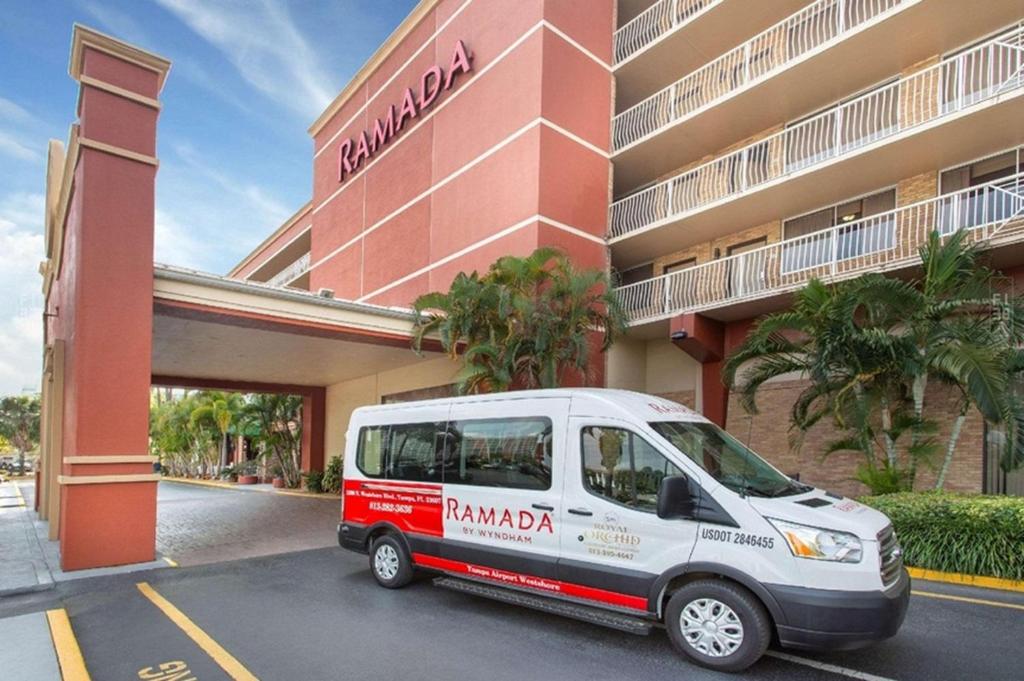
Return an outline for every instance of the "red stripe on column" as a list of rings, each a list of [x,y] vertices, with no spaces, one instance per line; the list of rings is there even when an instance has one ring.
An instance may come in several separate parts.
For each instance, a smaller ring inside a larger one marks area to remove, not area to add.
[[[419,566],[440,570],[451,573],[462,574],[498,583],[544,591],[632,609],[647,612],[647,598],[628,595],[561,581],[542,578],[530,575],[456,561],[420,553],[413,553],[413,560]]]

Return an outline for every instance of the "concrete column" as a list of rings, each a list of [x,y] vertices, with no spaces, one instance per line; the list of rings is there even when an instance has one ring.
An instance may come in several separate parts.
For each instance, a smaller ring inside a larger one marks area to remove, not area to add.
[[[147,561],[155,558],[156,481],[148,451],[148,424],[153,293],[153,252],[158,96],[170,64],[166,60],[76,24],[73,34],[70,75],[80,83],[77,126],[73,130],[68,152],[72,184],[63,226],[63,252],[55,254],[58,266],[56,301],[48,301],[48,311],[60,318],[57,327],[65,343],[64,431],[59,532],[62,568],[69,570]]]

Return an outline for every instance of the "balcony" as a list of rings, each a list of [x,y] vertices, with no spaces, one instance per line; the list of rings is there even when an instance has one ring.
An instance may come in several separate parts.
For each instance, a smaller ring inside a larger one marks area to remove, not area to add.
[[[806,114],[877,83],[926,58],[949,51],[1020,19],[1022,8],[1019,0],[988,0],[979,4],[954,0],[818,0],[614,117],[613,150],[616,195],[669,173],[687,160],[698,159],[777,124]],[[651,57],[643,70],[650,79],[684,73],[669,59],[663,63]],[[705,22],[730,13],[728,3],[703,15]],[[630,80],[617,70],[617,87],[621,95],[629,93]],[[743,17],[734,20],[750,28]]]
[[[1019,144],[1024,136],[1022,94],[1024,87],[1024,28],[1010,32],[948,60],[874,90],[727,155],[708,162],[611,204],[609,236],[618,266],[624,267],[713,236],[722,223],[751,226],[829,202],[838,186],[849,196],[998,148]]]
[[[890,271],[913,266],[919,257],[918,250],[933,230],[947,235],[959,230],[969,230],[971,242],[983,242],[989,246],[1024,242],[1024,177],[1022,173],[990,183],[976,186],[796,238],[768,245],[759,249],[719,259],[616,289],[632,325],[638,326],[684,313],[743,306],[754,301],[779,296],[799,288],[813,278],[831,282],[854,277],[869,271]],[[742,315],[752,314],[749,304]]]
[[[282,270],[266,281],[269,286],[286,286],[295,287],[296,280],[305,275],[309,267],[311,259],[311,254],[306,252]]]
[[[719,54],[806,4],[808,0],[773,0],[769,2],[750,2],[746,0],[660,0],[620,27],[614,35],[614,66],[616,78],[616,111],[622,111],[667,86],[680,75],[695,70],[708,61],[708,56]]]

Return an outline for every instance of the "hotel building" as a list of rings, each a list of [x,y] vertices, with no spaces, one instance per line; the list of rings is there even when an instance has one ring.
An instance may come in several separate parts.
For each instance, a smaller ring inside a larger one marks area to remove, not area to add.
[[[40,512],[48,517],[67,568],[148,560],[153,553],[156,484],[147,453],[148,392],[153,385],[295,392],[304,396],[303,466],[316,469],[342,450],[348,413],[364,404],[450,394],[458,367],[433,348],[420,358],[409,350],[411,300],[428,291],[444,290],[458,271],[484,270],[498,257],[556,245],[582,266],[612,269],[629,318],[629,331],[598,363],[597,384],[668,396],[702,411],[792,475],[846,494],[858,493],[852,456],[819,457],[829,433],[816,428],[795,448],[786,424],[801,377],[766,384],[757,416],[747,414],[720,381],[721,362],[761,315],[786,308],[792,293],[813,277],[832,282],[873,271],[910,276],[926,234],[966,229],[1010,275],[1024,270],[1024,0],[659,0],[422,0],[311,127],[311,200],[223,277],[152,263],[157,117],[167,60],[80,26],[75,29],[70,72],[81,88],[78,116],[67,145],[51,142],[47,213],[47,259],[41,268],[47,300],[44,435]],[[971,416],[961,437],[947,488],[1010,492],[1021,482],[996,470],[981,419]],[[952,396],[937,390],[927,399],[951,404]]]

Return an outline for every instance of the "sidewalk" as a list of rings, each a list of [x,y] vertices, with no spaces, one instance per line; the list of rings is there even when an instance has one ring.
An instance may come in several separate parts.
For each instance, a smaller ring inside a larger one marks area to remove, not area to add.
[[[151,562],[106,568],[87,569],[65,572],[60,567],[59,542],[48,540],[48,524],[40,520],[34,510],[34,482],[8,481],[0,485],[0,553],[0,596],[31,592],[53,588],[56,582],[157,568],[166,568],[171,566],[161,558]]]
[[[52,588],[54,581],[35,527],[35,514],[31,507],[32,494],[27,499],[22,490],[30,485],[23,482],[8,481],[0,485],[0,546],[4,547],[0,555],[0,596]]]
[[[3,649],[0,655],[4,677],[21,681],[52,681],[61,679],[59,663],[45,612],[37,612],[8,618],[0,619],[0,641],[3,641]]]

